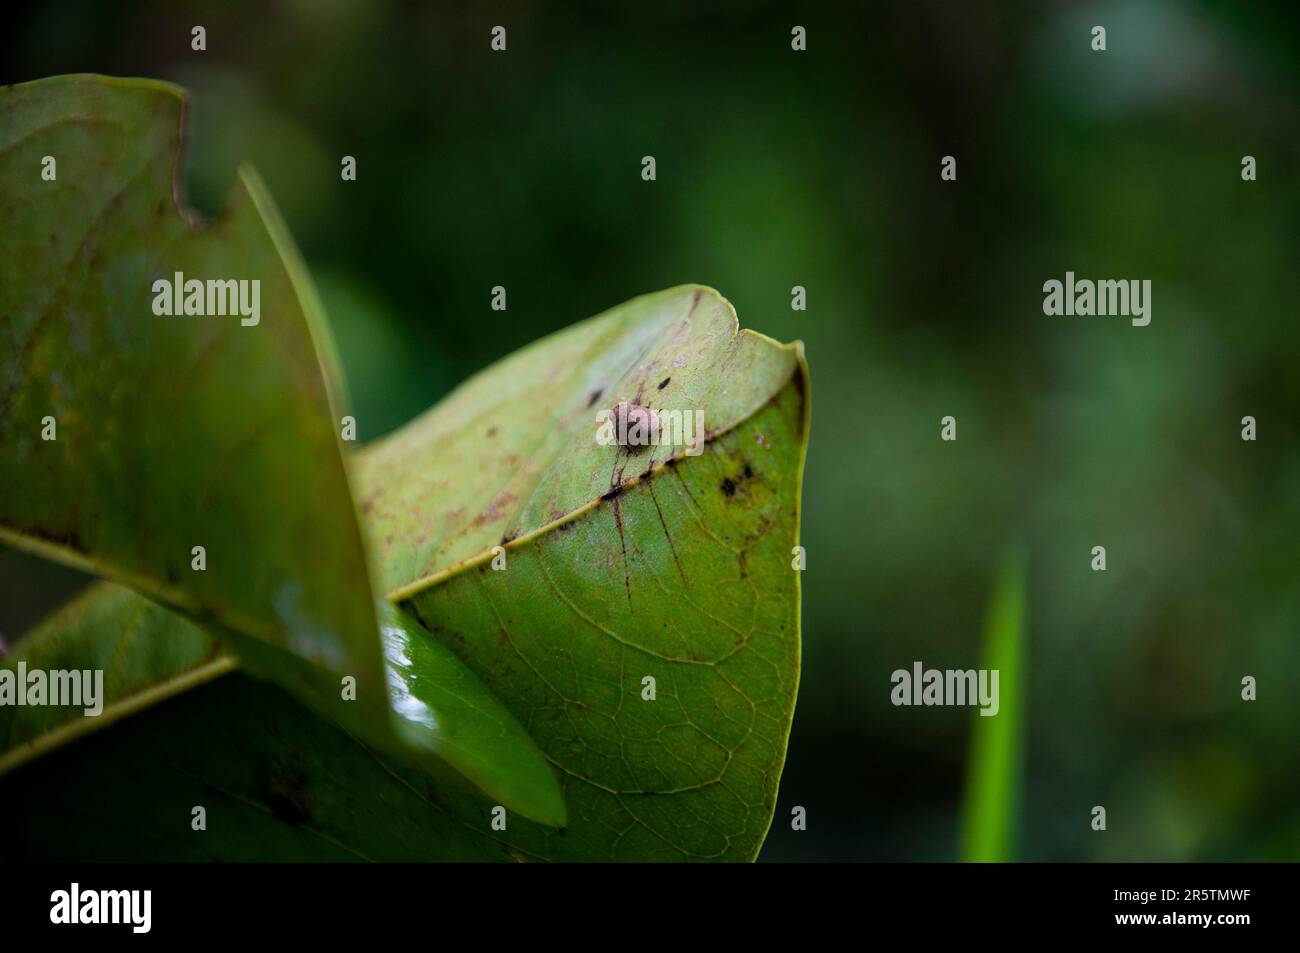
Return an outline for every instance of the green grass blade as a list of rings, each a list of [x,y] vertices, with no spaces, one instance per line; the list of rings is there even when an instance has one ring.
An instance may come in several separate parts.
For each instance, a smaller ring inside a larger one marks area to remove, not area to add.
[[[961,860],[972,862],[1000,862],[1014,859],[1015,824],[1018,815],[1023,748],[1025,697],[1021,684],[1026,622],[1026,573],[1024,555],[1016,552],[1005,557],[996,579],[985,625],[983,668],[999,671],[999,708],[996,716],[975,715],[962,816]]]

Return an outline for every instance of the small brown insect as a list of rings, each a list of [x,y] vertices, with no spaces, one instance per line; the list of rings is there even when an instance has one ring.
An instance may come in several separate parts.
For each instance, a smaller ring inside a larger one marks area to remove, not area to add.
[[[636,453],[651,445],[657,444],[659,436],[659,419],[657,413],[651,408],[635,403],[621,401],[610,410],[618,444],[630,453]]]

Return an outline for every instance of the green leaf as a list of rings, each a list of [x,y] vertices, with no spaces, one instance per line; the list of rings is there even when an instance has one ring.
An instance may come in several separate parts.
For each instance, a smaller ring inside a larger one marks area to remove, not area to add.
[[[117,584],[97,583],[21,639],[14,653],[0,664],[0,670],[54,671],[97,670],[104,673],[99,715],[85,716],[82,706],[45,705],[0,707],[0,774],[10,771],[75,739],[205,683],[222,678],[211,694],[248,690],[247,680],[230,678],[236,663],[197,625]],[[402,611],[386,603],[381,610],[390,699],[406,742],[440,758],[470,781],[528,815],[562,825],[565,811],[549,766],[518,722],[451,653],[436,643]],[[271,716],[252,708],[224,729],[233,737],[244,737],[250,729],[247,723]],[[369,760],[377,756],[356,742],[358,759]],[[21,789],[33,776],[20,773],[10,789]],[[365,842],[356,832],[340,831],[354,842]],[[305,711],[292,717],[310,721]]]
[[[470,756],[463,740],[403,718],[389,706],[389,683],[405,676],[383,658],[367,559],[345,466],[330,383],[339,384],[328,332],[303,265],[266,192],[251,169],[241,169],[221,219],[199,226],[175,204],[184,114],[184,94],[167,84],[88,77],[63,77],[0,90],[0,192],[6,227],[0,234],[0,447],[0,539],[120,582],[182,612],[230,645],[248,668],[283,685],[375,746],[427,762],[431,752],[455,755],[488,789],[526,815],[558,825],[566,817],[556,782],[535,751],[517,768],[513,751],[487,745]],[[157,315],[155,282],[180,273],[191,279],[258,282],[258,317]],[[449,675],[420,686],[425,696],[458,682]],[[57,179],[41,178],[46,155],[57,159]],[[426,699],[436,710],[456,709],[458,698]],[[356,679],[355,701],[343,698],[343,677]],[[449,673],[454,660],[445,655],[437,668]],[[203,547],[204,567],[195,562],[194,547]]]
[[[409,747],[436,755],[489,795],[525,815],[552,827],[566,824],[566,808],[550,766],[522,726],[470,670],[400,608],[384,602],[380,609],[389,692],[399,733]]]
[[[122,858],[165,848],[237,857],[310,854],[305,845],[366,857],[487,855],[526,859],[751,859],[770,825],[795,700],[799,659],[799,574],[793,567],[809,409],[802,350],[738,328],[731,305],[708,288],[688,286],[644,297],[543,340],[474,377],[443,403],[353,461],[378,585],[431,633],[404,626],[406,640],[389,639],[388,677],[403,675],[417,716],[399,731],[409,750],[422,703],[436,713],[467,670],[513,714],[560,773],[570,821],[561,832],[512,814],[507,831],[490,830],[483,796],[411,774],[372,733],[358,743],[345,705],[339,730],[241,675],[222,676],[28,765],[1,781],[9,794],[38,813],[62,802],[50,786],[111,763],[116,781],[94,824],[138,836],[104,836]],[[0,422],[50,474],[48,499],[27,485],[21,502],[0,507],[15,541],[117,577],[231,639],[242,660],[313,701],[325,685],[294,665],[317,645],[350,647],[355,596],[368,594],[364,555],[357,576],[340,570],[355,525],[343,467],[331,478],[339,450],[317,366],[301,357],[303,379],[254,374],[260,354],[236,336],[270,327],[265,289],[263,326],[214,337],[209,351],[186,353],[195,336],[162,329],[164,348],[77,362],[56,387],[47,375],[75,344],[43,331],[39,317],[11,322],[27,345],[4,379],[12,380]],[[239,616],[224,609],[225,590],[180,586],[169,552],[194,525],[224,529],[202,505],[242,473],[229,459],[264,449],[262,429],[245,427],[215,393],[234,380],[257,383],[246,396],[311,403],[293,424],[321,438],[310,453],[301,434],[254,466],[252,493],[227,492],[246,557],[242,574],[222,578],[239,593]],[[238,187],[232,210],[213,232],[183,233],[164,255],[139,228],[116,233],[91,283],[78,277],[55,309],[78,303],[92,318],[94,351],[116,335],[137,339],[150,322],[108,303],[197,236],[210,251],[226,237],[289,248],[283,229],[240,222]],[[704,414],[703,445],[639,449],[601,443],[595,414],[623,401],[649,405],[666,421],[675,414]],[[35,447],[42,409],[57,398],[72,402],[74,426],[99,429],[104,409],[114,422],[89,455]],[[538,804],[546,792],[508,790],[476,722],[447,738],[423,737],[471,778],[479,756],[497,789]],[[380,823],[350,824],[378,764],[407,794],[377,786],[399,818],[426,825],[439,836],[393,839]],[[223,837],[179,848],[174,811],[188,811],[196,785],[225,795]],[[256,586],[267,574],[302,569],[302,553],[312,553],[313,587],[285,609],[282,590]],[[64,108],[94,127],[115,97],[78,89]],[[136,115],[106,154],[129,153],[149,136],[150,108]],[[123,492],[114,467],[116,434],[135,428],[122,449],[131,473],[150,493]],[[157,424],[164,379],[181,395],[165,444]],[[176,795],[153,821],[138,805],[156,788]],[[5,182],[23,171],[18,142],[0,157]],[[184,741],[204,723],[213,737],[240,737],[240,746]],[[212,260],[194,251],[196,266],[230,267],[241,254],[231,247]],[[324,337],[275,335],[278,356]],[[38,259],[27,220],[12,251]],[[137,372],[118,387],[101,379],[105,367]],[[202,468],[202,493],[177,488],[194,467]],[[206,456],[189,423],[227,450]],[[449,675],[441,682],[417,678],[432,658]],[[129,88],[147,100],[175,95],[165,87]],[[130,511],[133,519],[95,516],[104,505]],[[129,412],[114,418],[116,391],[126,391]],[[318,334],[317,321],[300,312],[298,324]],[[84,374],[94,399],[78,405]],[[196,358],[221,370],[194,375]],[[172,624],[159,624],[153,638],[166,640]],[[393,660],[396,641],[412,664]],[[244,360],[221,363],[232,346]],[[317,666],[337,674],[337,658]]]
[[[798,574],[790,564],[797,538],[799,482],[806,406],[801,385],[793,380],[745,424],[714,439],[704,455],[641,473],[636,482],[511,550],[508,570],[494,572],[483,562],[413,596],[408,603],[418,618],[461,657],[518,716],[561,775],[572,823],[564,834],[521,823],[508,842],[527,854],[559,859],[750,859],[758,852],[771,820],[795,700],[799,661]],[[646,677],[654,678],[656,700],[642,697]]]
[[[233,659],[195,624],[117,584],[97,583],[86,590],[23,637],[11,654],[0,661],[0,669],[14,673],[16,691],[25,687],[17,680],[20,662],[29,670],[102,672],[103,684],[97,698],[99,713],[88,717],[84,712],[91,699],[78,706],[48,704],[18,707],[13,700],[0,709],[0,775],[72,741],[236,668]]]
[[[491,569],[491,550],[435,577],[405,600],[444,646],[457,653],[519,719],[561,772],[570,821],[561,833],[513,816],[505,833],[487,829],[491,801],[413,781],[428,804],[402,806],[423,816],[429,805],[452,817],[474,845],[487,836],[503,857],[547,859],[752,859],[761,844],[772,815],[798,678],[798,573],[791,568],[791,548],[797,541],[799,492],[807,429],[806,376],[797,352],[736,331],[728,308],[719,308],[711,321],[726,323],[728,333],[714,337],[723,352],[742,341],[792,357],[789,374],[749,417],[712,434],[699,456],[633,457],[623,448],[607,447],[601,473],[625,472],[615,487],[508,544],[506,570]],[[165,728],[176,716],[165,708],[192,704],[188,698],[131,719],[131,746],[107,732],[97,740],[127,764],[122,777],[153,778],[152,761],[176,749]],[[368,778],[374,758],[361,747],[337,746],[329,770],[298,766],[294,788],[306,804],[352,797],[338,777]],[[312,826],[366,856],[446,858],[470,849],[462,838],[409,840],[401,850],[376,846],[342,824],[313,815]],[[395,471],[396,446],[418,447],[428,458],[402,461],[438,483],[440,461],[459,459],[411,436],[444,413],[443,406],[369,453],[390,455],[372,474]],[[273,720],[290,732],[288,714],[230,703],[216,684],[201,690],[233,732],[259,737],[257,726]],[[184,771],[229,791],[229,751],[187,750]],[[26,768],[15,780],[21,790],[46,790],[75,750]],[[494,367],[475,381],[518,381],[520,363],[553,346],[551,338]],[[672,300],[677,311],[669,325],[699,318],[695,288],[632,303],[642,317],[646,300]],[[659,371],[647,351],[631,360],[628,375],[608,378],[616,395],[638,375]],[[249,781],[235,800],[273,815],[276,807]],[[599,341],[607,321],[626,320],[620,308],[597,322],[577,326]],[[131,808],[122,824],[148,831],[157,825]],[[251,760],[277,762],[269,741],[265,749],[246,749]],[[642,700],[647,674],[657,682],[655,701]],[[441,819],[425,819],[448,838]],[[222,679],[235,692],[241,681]]]
[[[643,297],[537,343],[476,376],[440,405],[365,453],[356,473],[366,521],[384,585],[503,699],[561,772],[572,823],[563,836],[521,825],[509,842],[531,855],[560,858],[751,858],[758,851],[770,821],[794,703],[799,659],[798,572],[792,569],[808,408],[801,350],[738,328],[734,310],[712,289],[688,286]],[[638,452],[598,442],[595,412],[621,401],[636,401],[667,412],[702,410],[708,437],[702,455],[651,447]],[[492,546],[503,544],[507,569],[494,570]],[[644,678],[655,679],[656,701],[641,700]]]
[[[455,774],[436,781],[366,748],[331,721],[314,714],[276,686],[236,671],[195,687],[0,778],[0,799],[11,822],[4,831],[5,860],[149,861],[512,860],[517,858],[487,834],[492,800],[467,789]],[[195,806],[205,809],[206,831],[193,830]]]
[[[0,397],[0,540],[111,577],[240,638],[275,673],[289,663],[307,680],[314,669],[356,677],[361,699],[382,699],[384,683],[368,570],[317,343],[326,332],[296,252],[254,173],[241,169],[221,220],[198,226],[177,208],[175,178],[182,142],[184,99],[180,90],[160,83],[62,77],[6,88],[0,94],[0,193],[6,227],[0,231]],[[194,278],[260,281],[260,322],[245,328],[238,317],[158,316],[153,311],[154,281],[179,273]],[[42,181],[42,156],[58,160],[56,181]],[[53,418],[57,440],[41,439],[46,417]],[[206,570],[194,570],[195,546],[204,547]]]
[[[1022,742],[1025,700],[1020,686],[1025,636],[1026,571],[1022,554],[1012,552],[1004,558],[995,581],[984,632],[984,668],[999,671],[999,711],[994,717],[975,715],[962,818],[962,860],[974,862],[1001,862],[1014,860],[1015,821],[1018,815],[1020,778],[1022,770]]]
[[[471,378],[444,401],[361,455],[356,474],[364,521],[377,557],[379,582],[392,598],[403,599],[482,559],[491,548],[561,524],[621,486],[633,485],[642,471],[688,458],[682,446],[645,448],[638,454],[598,442],[597,414],[623,401],[639,402],[660,411],[701,412],[707,439],[727,432],[771,401],[802,370],[800,345],[781,345],[753,331],[740,329],[733,307],[713,289],[689,284],[638,298],[533,344]]]
[[[378,754],[263,683],[227,674],[0,778],[0,791],[24,824],[7,842],[18,859],[575,859],[752,859],[772,818],[798,674],[798,605],[788,550],[795,535],[805,401],[802,378],[792,380],[753,418],[711,442],[704,454],[663,468],[618,495],[636,578],[665,589],[658,612],[639,602],[646,624],[623,627],[610,617],[627,597],[608,500],[514,550],[507,571],[476,568],[448,578],[416,600],[446,643],[460,651],[527,725],[562,773],[570,823],[558,831],[510,814],[506,832],[490,829],[494,799],[466,790],[449,777],[431,781]],[[679,546],[690,546],[681,570],[711,572],[717,588],[685,600],[660,512]],[[23,650],[53,641],[59,617],[18,642]],[[179,619],[168,612],[172,625],[136,632],[140,641],[171,642]],[[195,836],[186,825],[195,804],[205,805],[210,831]],[[656,701],[642,700],[644,673],[658,680]],[[98,795],[89,805],[77,792],[93,777]],[[705,524],[715,496],[726,509]],[[727,494],[722,485],[738,474],[742,479]]]

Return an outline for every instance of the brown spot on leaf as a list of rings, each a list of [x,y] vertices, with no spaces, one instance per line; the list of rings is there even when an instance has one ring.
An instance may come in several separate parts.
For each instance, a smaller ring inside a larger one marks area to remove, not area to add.
[[[482,525],[496,521],[504,516],[502,509],[517,498],[509,490],[504,490],[482,511],[476,516],[473,522],[475,526]]]

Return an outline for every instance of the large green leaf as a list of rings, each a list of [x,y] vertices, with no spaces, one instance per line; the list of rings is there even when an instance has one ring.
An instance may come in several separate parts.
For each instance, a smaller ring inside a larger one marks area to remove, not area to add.
[[[154,822],[136,806],[146,790],[179,765],[188,782],[230,793],[232,810],[219,851],[213,838],[199,849],[224,857],[253,856],[305,854],[296,833],[250,833],[273,823],[311,827],[310,844],[346,845],[345,852],[368,857],[485,855],[521,858],[753,858],[770,823],[798,681],[799,573],[792,568],[807,425],[807,380],[800,350],[739,329],[731,306],[710,289],[690,285],[634,301],[537,343],[476,376],[442,404],[355,460],[360,507],[383,591],[422,621],[428,632],[405,626],[408,648],[467,668],[522,722],[563,779],[570,823],[559,832],[512,815],[504,833],[487,827],[487,801],[446,778],[433,785],[241,675],[224,676],[154,708],[124,702],[135,717],[1,779],[2,790],[35,812],[59,801],[45,795],[86,765],[114,763],[121,778],[95,823],[145,832],[102,856],[156,855],[177,834],[166,811]],[[697,456],[678,446],[634,449],[598,442],[595,413],[624,400],[653,406],[664,420],[673,412],[703,412],[706,441]],[[345,823],[349,811],[301,808],[352,803],[360,796],[347,779],[369,780],[378,763],[417,801],[389,798],[399,818],[423,818],[430,835],[396,842],[372,825]],[[194,731],[208,709],[221,730],[249,740],[236,751],[220,745],[186,745],[174,734],[188,718]],[[292,767],[293,812],[276,801],[285,784],[256,784],[290,749],[310,751]],[[163,653],[178,621],[167,612],[139,643],[142,653]],[[388,673],[408,691],[419,682],[420,659],[394,660],[390,642]],[[212,626],[212,620],[123,572],[115,574]],[[465,731],[460,768],[468,777],[477,745]],[[59,643],[68,619],[43,628],[42,641]],[[129,697],[151,701],[170,693],[141,684]],[[240,655],[275,668],[258,655],[264,639]],[[40,726],[25,742],[43,751]]]
[[[511,843],[545,857],[746,857],[755,854],[770,821],[795,697],[799,651],[798,572],[792,569],[806,428],[806,381],[800,350],[739,329],[733,309],[712,289],[689,285],[636,300],[530,347],[482,373],[417,421],[365,453],[357,481],[385,586],[489,684],[521,720],[562,775],[572,823],[563,836],[523,829]],[[598,443],[595,411],[621,401],[643,402],[661,413],[702,410],[708,438],[698,457],[677,448],[630,449]],[[492,569],[492,545],[504,545],[505,569]],[[643,701],[643,679],[653,677],[658,697]]]
[[[106,728],[124,718],[212,680],[223,679],[211,692],[274,698],[273,712],[246,705],[238,719],[213,720],[222,738],[247,738],[265,718],[281,718],[289,703],[274,695],[260,695],[248,687],[248,680],[231,678],[236,663],[200,627],[118,584],[97,583],[25,636],[0,668],[17,673],[21,664],[29,671],[99,670],[104,675],[99,714],[87,718],[83,706],[49,705],[0,708],[0,775],[16,768],[92,730]],[[530,806],[536,792],[554,784],[550,769],[522,727],[465,667],[398,608],[387,604],[380,609],[391,699],[412,745],[423,747],[505,804]],[[344,828],[338,837],[351,842],[365,842],[363,834]],[[150,768],[143,763],[129,774],[136,786]],[[561,801],[542,809],[562,813],[553,820],[563,822]],[[31,777],[20,774],[12,789],[22,789]],[[296,712],[291,719],[313,721],[307,712]],[[373,758],[354,742],[360,757]],[[242,743],[233,750],[248,753]],[[73,749],[74,758],[86,748]]]
[[[122,582],[204,624],[257,673],[272,678],[378,747],[422,760],[446,755],[519,812],[560,824],[565,811],[553,776],[535,751],[519,765],[514,747],[484,744],[472,753],[439,722],[427,724],[390,707],[390,687],[408,678],[400,658],[383,658],[367,559],[346,472],[330,381],[338,382],[330,339],[305,270],[268,196],[251,170],[241,170],[221,219],[198,225],[177,206],[175,180],[183,133],[184,95],[166,84],[65,76],[0,91],[0,200],[6,226],[0,233],[0,468],[0,539]],[[258,282],[259,317],[156,315],[154,281],[179,274],[193,278]],[[195,568],[193,547],[204,547],[205,568]],[[435,692],[444,683],[428,677],[419,691]],[[448,654],[438,659],[441,672],[457,665]],[[344,696],[343,678],[355,679],[355,693]],[[454,697],[434,707],[456,708]]]
[[[806,429],[806,377],[797,354],[736,330],[728,308],[712,293],[688,289],[640,300],[558,336],[559,341],[579,333],[606,340],[608,325],[644,324],[665,301],[672,307],[657,318],[659,340],[684,320],[727,327],[713,350],[755,346],[791,357],[787,375],[747,418],[715,428],[700,456],[643,457],[615,486],[541,527],[529,527],[506,548],[506,569],[491,569],[491,550],[405,589],[404,603],[505,702],[561,771],[571,820],[562,833],[512,817],[505,833],[489,829],[490,800],[404,778],[391,801],[400,818],[423,817],[431,836],[406,838],[399,849],[374,832],[345,823],[348,811],[299,812],[315,833],[303,844],[288,831],[273,838],[291,857],[332,843],[367,857],[476,857],[486,837],[502,858],[749,858],[757,851],[771,819],[798,674],[798,573],[791,568]],[[107,731],[84,757],[74,749],[25,768],[10,781],[22,803],[47,804],[41,793],[67,781],[74,758],[112,758],[125,764],[124,776],[168,787],[157,775],[184,753],[184,776],[235,796],[228,806],[258,830],[276,816],[279,786],[258,786],[282,757],[260,726],[275,721],[280,738],[330,738],[328,755],[295,763],[293,791],[301,805],[326,805],[357,796],[339,778],[372,779],[375,757],[314,725],[273,693],[253,693],[242,679],[227,678],[201,690],[229,731],[266,743],[240,749],[260,769],[240,768],[225,748],[183,747],[168,732],[178,706],[196,720],[193,698],[178,699],[134,718],[124,733]],[[437,445],[414,437],[460,405],[460,394],[368,454],[383,462],[362,467],[372,476],[415,469],[434,487],[444,480]],[[523,366],[546,378],[546,365],[531,358],[554,353],[553,337],[490,369],[471,384],[520,382]],[[135,830],[152,831],[159,822],[135,807],[139,793],[121,793],[101,814]],[[646,350],[608,379],[616,397],[640,374],[658,371]],[[618,472],[632,462],[627,450],[604,446],[601,473]],[[249,857],[242,827],[240,836],[218,848],[219,857]],[[644,677],[656,679],[656,700],[643,700]],[[479,431],[486,446],[502,435],[490,423]],[[400,447],[429,457],[398,461]],[[717,305],[706,318],[697,309],[705,298]],[[461,477],[493,499],[473,473]],[[716,355],[696,350],[696,358],[707,367]]]
[[[16,856],[73,858],[368,859],[749,859],[762,843],[774,805],[798,673],[798,605],[788,551],[795,532],[805,403],[802,378],[794,378],[752,418],[710,442],[704,454],[655,471],[618,495],[644,626],[607,618],[628,597],[622,570],[608,548],[621,545],[610,525],[611,499],[516,548],[505,571],[477,568],[451,576],[413,601],[444,642],[460,652],[529,727],[563,775],[570,820],[561,832],[510,815],[505,832],[490,827],[494,801],[445,779],[433,783],[374,753],[273,690],[233,673],[143,711],[116,727],[27,765],[0,781],[0,795],[26,823],[8,842]],[[71,620],[57,616],[18,643],[23,648],[66,642]],[[137,643],[172,644],[179,618],[158,609],[156,628],[136,627]],[[682,602],[675,546],[684,572],[717,585]],[[640,602],[641,585],[665,586],[659,613]],[[210,829],[199,836],[187,826],[193,805],[205,806]],[[96,778],[98,796],[89,804],[72,793],[86,778]],[[93,599],[143,600],[107,585]],[[659,682],[656,701],[642,699],[645,674]],[[65,649],[58,659],[92,657]]]
[[[242,169],[222,219],[209,227],[194,224],[176,206],[174,178],[180,155],[184,98],[164,84],[68,77],[6,88],[0,96],[0,206],[6,226],[0,233],[0,389],[0,539],[127,583],[156,599],[323,669],[356,676],[362,698],[382,698],[383,678],[366,562],[316,343],[325,334],[288,238],[254,174]],[[259,281],[260,322],[245,328],[238,317],[155,316],[153,283],[179,272],[192,278]],[[56,159],[57,180],[42,180],[43,156]],[[192,548],[205,547],[206,570],[194,570]],[[41,439],[44,418],[54,418],[57,440]]]
[[[554,858],[746,859],[757,853],[771,820],[794,705],[799,663],[798,573],[792,569],[791,550],[796,541],[805,398],[798,383],[791,382],[745,424],[713,441],[706,454],[647,472],[620,493],[516,549],[504,573],[480,564],[412,597],[410,604],[417,617],[469,664],[518,716],[560,771],[572,823],[564,834],[522,824],[511,842],[522,851]],[[645,677],[655,679],[657,698],[644,700]]]

